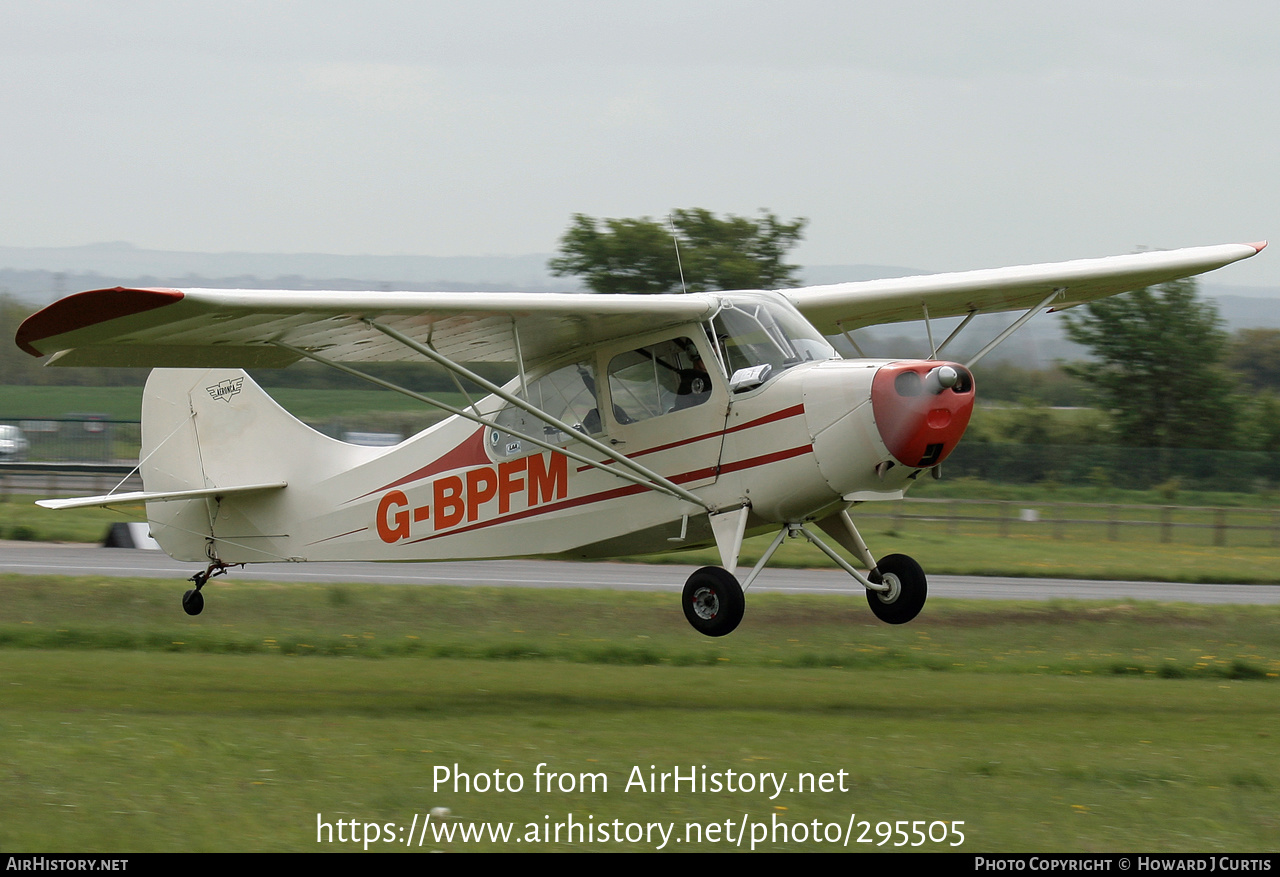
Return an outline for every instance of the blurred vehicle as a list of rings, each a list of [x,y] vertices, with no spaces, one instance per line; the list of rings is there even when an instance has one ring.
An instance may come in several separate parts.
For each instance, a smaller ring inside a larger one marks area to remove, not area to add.
[[[29,443],[22,431],[19,427],[12,425],[0,425],[0,461],[22,461],[26,459],[29,448]]]

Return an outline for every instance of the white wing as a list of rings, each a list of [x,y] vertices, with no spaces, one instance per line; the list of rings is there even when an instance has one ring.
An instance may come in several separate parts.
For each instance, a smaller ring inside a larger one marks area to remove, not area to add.
[[[363,322],[372,318],[459,362],[516,361],[517,346],[528,364],[603,341],[712,316],[717,302],[706,295],[627,295],[389,292],[310,292],[196,289],[185,290],[115,288],[74,294],[27,318],[17,332],[16,343],[32,355],[58,354],[50,364],[167,367],[283,367],[299,357],[273,344],[276,340],[344,362],[421,361],[420,356]]]
[[[435,349],[456,362],[516,361],[518,350],[528,365],[617,338],[712,317],[723,293],[680,295],[602,295],[554,293],[294,292],[290,291],[137,289],[117,288],[69,295],[25,320],[17,332],[16,343],[34,356],[56,354],[50,364],[162,367],[281,367],[296,361],[299,356],[272,343],[281,342],[340,362],[421,361],[418,355],[364,322],[372,319]],[[1207,271],[1256,254],[1265,244],[1238,244],[988,270],[779,290],[823,332],[922,318],[925,305],[931,317],[1032,308],[1058,289],[1056,309]]]
[[[925,305],[931,318],[1034,308],[1056,289],[1065,290],[1052,306],[1057,310],[1113,295],[1207,272],[1258,253],[1266,242],[1149,252],[1104,258],[829,285],[780,291],[825,334],[872,325],[921,319]]]

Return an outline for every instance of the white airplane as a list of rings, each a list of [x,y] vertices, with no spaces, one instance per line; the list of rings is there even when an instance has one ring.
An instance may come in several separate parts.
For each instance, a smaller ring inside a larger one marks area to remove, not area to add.
[[[16,334],[19,347],[57,366],[152,366],[142,405],[141,491],[39,503],[51,508],[145,503],[153,538],[175,559],[206,563],[182,601],[189,615],[203,610],[203,584],[232,566],[258,562],[355,560],[421,561],[542,555],[590,559],[716,545],[722,566],[698,569],[683,586],[683,610],[695,630],[712,637],[731,633],[744,615],[744,593],[787,535],[807,538],[863,586],[874,615],[895,625],[915,618],[926,600],[927,580],[918,563],[903,554],[874,558],[847,511],[858,503],[899,499],[921,473],[936,474],[965,431],[975,401],[972,365],[1034,315],[1211,270],[1257,254],[1265,242],[1152,252],[1100,259],[779,290],[656,295],[107,289],[74,294],[27,318]],[[241,368],[285,367],[307,358],[441,408],[453,416],[391,448],[357,447],[317,433],[281,409]],[[929,328],[930,357],[922,360],[842,359],[825,337],[874,324],[922,319]],[[427,360],[490,393],[457,407],[361,372],[355,363]],[[1016,310],[1025,313],[965,364],[938,358],[976,314]],[[735,574],[744,537],[776,532],[772,545],[740,584]],[[515,362],[520,373],[503,388],[465,367],[478,362]],[[930,319],[965,316],[956,331],[935,347]],[[861,569],[847,562],[814,529],[857,557]]]

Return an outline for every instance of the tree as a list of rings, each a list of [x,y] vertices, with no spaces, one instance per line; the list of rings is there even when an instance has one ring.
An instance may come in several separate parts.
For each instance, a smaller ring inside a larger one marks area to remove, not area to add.
[[[1232,339],[1226,358],[1227,367],[1237,373],[1245,383],[1254,388],[1280,389],[1280,329],[1270,328],[1240,329]]]
[[[549,267],[556,276],[578,276],[596,293],[657,293],[727,289],[770,289],[796,285],[798,266],[784,264],[783,258],[801,239],[807,220],[800,218],[788,223],[780,221],[773,213],[762,210],[758,220],[729,215],[722,219],[703,209],[675,210],[671,217],[675,239],[669,226],[646,217],[635,219],[597,219],[577,213],[561,240],[560,255],[550,260]],[[679,262],[675,242],[679,243]]]
[[[1214,305],[1199,300],[1195,280],[1180,280],[1087,304],[1065,313],[1068,337],[1092,350],[1094,361],[1069,367],[1069,371],[1087,382],[1110,413],[1116,439],[1125,446],[1169,448],[1234,448],[1237,444],[1233,433],[1236,411],[1234,381],[1222,366],[1228,339]]]

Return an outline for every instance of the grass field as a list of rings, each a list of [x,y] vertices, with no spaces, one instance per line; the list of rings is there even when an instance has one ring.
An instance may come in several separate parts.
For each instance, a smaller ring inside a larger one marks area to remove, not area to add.
[[[1107,542],[1089,540],[1086,535],[1058,540],[1045,533],[1002,536],[983,531],[947,533],[942,525],[919,524],[906,532],[865,528],[862,532],[878,557],[900,552],[914,557],[929,574],[1059,577],[1119,581],[1123,580],[1265,584],[1280,583],[1280,548],[1232,546],[1229,550],[1186,543],[1164,545],[1154,541]],[[831,563],[813,547],[798,540],[786,543],[770,561],[770,566],[831,567]],[[718,552],[708,549],[683,553],[637,557],[630,560],[692,564],[720,564]],[[741,563],[745,567],[755,562],[771,540],[760,536],[745,543]]]
[[[704,639],[689,630],[669,594],[359,586],[288,586],[219,581],[216,605],[194,620],[174,612],[171,582],[0,576],[0,672],[5,719],[0,725],[0,848],[7,851],[286,850],[359,849],[362,844],[316,843],[317,821],[406,826],[435,806],[452,809],[451,827],[510,822],[519,837],[536,827],[539,843],[428,839],[421,849],[654,849],[659,839],[544,843],[540,833],[556,823],[671,825],[682,840],[688,823],[770,827],[758,849],[833,849],[814,837],[855,825],[850,849],[1001,851],[1273,851],[1280,847],[1280,751],[1274,737],[1280,700],[1280,608],[1071,603],[1005,604],[932,601],[917,622],[897,628],[875,622],[860,599],[755,595],[748,625],[723,640]],[[709,775],[787,773],[783,792],[626,789],[629,779],[704,766]],[[520,792],[458,790],[435,779],[455,766],[464,773],[523,777]],[[573,790],[535,791],[538,765],[573,780]],[[897,836],[892,823],[921,821],[939,842]],[[702,844],[668,842],[667,850],[738,848],[703,836]],[[827,778],[827,791],[794,788],[800,773]],[[778,823],[805,835],[780,837]]]

